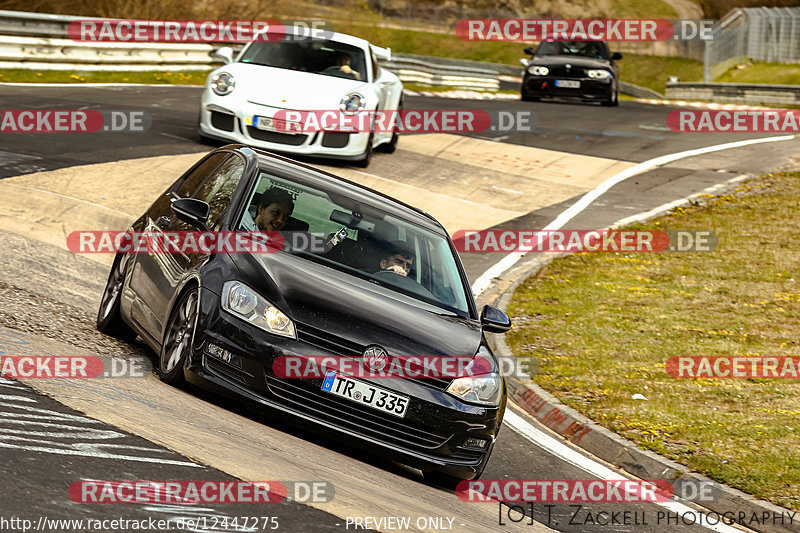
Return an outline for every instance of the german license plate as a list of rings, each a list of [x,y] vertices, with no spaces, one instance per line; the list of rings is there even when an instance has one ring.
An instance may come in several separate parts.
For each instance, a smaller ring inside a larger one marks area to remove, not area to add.
[[[255,116],[253,118],[253,124],[257,129],[271,131],[276,131],[284,133],[296,133],[299,129],[299,123],[269,117]]]
[[[337,375],[334,371],[327,373],[322,386],[322,390],[347,399],[402,418],[406,413],[409,402],[409,398],[372,385],[365,382]]]
[[[561,88],[580,88],[580,82],[575,80],[555,80],[555,86]]]

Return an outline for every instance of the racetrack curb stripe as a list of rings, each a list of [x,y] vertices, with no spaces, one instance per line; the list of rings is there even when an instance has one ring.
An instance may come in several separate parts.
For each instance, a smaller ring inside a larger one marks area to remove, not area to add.
[[[524,383],[514,378],[506,378],[509,400],[551,430],[579,448],[641,479],[674,481],[685,480],[711,482],[710,478],[689,471],[686,467],[647,450],[638,449],[637,444],[596,423],[560,401],[534,383]],[[742,510],[749,518],[753,512],[760,516],[766,512],[772,516],[791,511],[715,481],[721,490],[719,500],[712,502],[695,502],[696,504],[716,513],[732,512],[736,514]],[[609,227],[614,228],[650,219],[663,214],[675,207],[688,204],[703,195],[713,193],[747,179],[747,175],[739,175],[720,184],[709,187],[699,192],[639,214],[623,218]],[[538,262],[528,271],[519,276],[494,302],[502,310],[506,310],[517,287],[555,257],[551,257],[543,262]],[[505,335],[492,336],[493,348],[499,356],[516,357],[505,341]],[[774,525],[747,525],[750,529],[765,533],[782,533],[795,530],[788,524],[782,526]],[[571,255],[564,253],[557,256]]]

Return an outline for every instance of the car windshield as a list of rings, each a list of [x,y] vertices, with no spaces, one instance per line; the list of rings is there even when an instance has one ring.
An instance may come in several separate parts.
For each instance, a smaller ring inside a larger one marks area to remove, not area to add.
[[[298,41],[283,40],[276,42],[255,42],[248,46],[239,60],[240,62],[314,73],[327,76],[366,81],[366,64],[364,50],[355,46],[335,41],[310,40]]]
[[[426,308],[433,307],[468,318],[469,310],[465,287],[448,238],[336,192],[315,188],[262,170],[238,228],[245,230],[265,229],[272,219],[270,208],[274,209],[275,216],[280,216],[285,243],[283,253],[291,253],[399,292],[427,305],[419,305]]]
[[[609,59],[609,54],[608,49],[605,43],[593,41],[566,41],[562,42],[552,41],[547,41],[540,44],[535,53],[536,56],[557,55],[567,55],[587,57],[598,59]]]

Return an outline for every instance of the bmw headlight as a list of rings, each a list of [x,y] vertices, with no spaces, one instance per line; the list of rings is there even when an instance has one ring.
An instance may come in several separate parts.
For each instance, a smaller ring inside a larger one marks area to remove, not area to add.
[[[222,294],[222,305],[223,309],[249,323],[270,333],[287,337],[296,338],[294,323],[282,312],[243,283],[236,281],[229,281],[224,284]]]
[[[212,76],[210,86],[214,93],[221,96],[224,96],[232,93],[235,88],[235,81],[234,76],[226,72],[220,72]]]
[[[600,69],[593,69],[588,71],[588,77],[598,79],[608,79],[613,75],[609,71]]]
[[[466,367],[463,372],[464,376],[454,379],[445,391],[469,403],[491,406],[499,405],[502,395],[503,381],[498,371],[497,363],[485,347],[481,347],[473,359]]]
[[[533,75],[540,76],[545,76],[549,74],[549,68],[544,66],[531,66],[528,68],[528,72]]]
[[[363,111],[366,106],[366,100],[364,96],[358,93],[351,93],[344,96],[341,100],[339,106],[339,110],[347,112],[356,112]]]

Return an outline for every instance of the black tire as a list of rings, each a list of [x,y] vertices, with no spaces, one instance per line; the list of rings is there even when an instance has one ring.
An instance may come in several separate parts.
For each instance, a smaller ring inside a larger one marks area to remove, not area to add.
[[[124,254],[116,254],[101,301],[96,322],[96,329],[105,334],[126,341],[133,341],[136,337],[136,333],[123,321],[120,311],[121,294],[125,279],[125,266],[123,262]]]
[[[191,349],[194,333],[195,323],[198,310],[198,289],[194,286],[182,295],[172,310],[159,356],[157,372],[163,382],[174,385],[181,385],[185,380],[183,369],[187,356]]]
[[[541,98],[539,97],[535,97],[527,95],[523,93],[521,96],[521,100],[523,101],[532,102],[537,102],[541,100]]]
[[[614,91],[607,101],[606,99],[600,103],[604,106],[611,107],[613,107],[618,106],[619,100],[619,95],[618,91]]]
[[[374,151],[378,152],[390,154],[395,152],[397,147],[399,136],[397,132],[394,132],[392,137],[389,143],[384,143],[376,147]]]
[[[389,143],[384,143],[376,147],[374,151],[390,154],[396,152],[397,145],[399,138],[399,133],[395,130]],[[397,112],[402,114],[403,105],[402,98],[398,104]]]
[[[366,152],[364,158],[360,160],[354,162],[355,166],[362,168],[367,168],[371,161],[373,153],[373,133],[370,133],[367,144]]]

